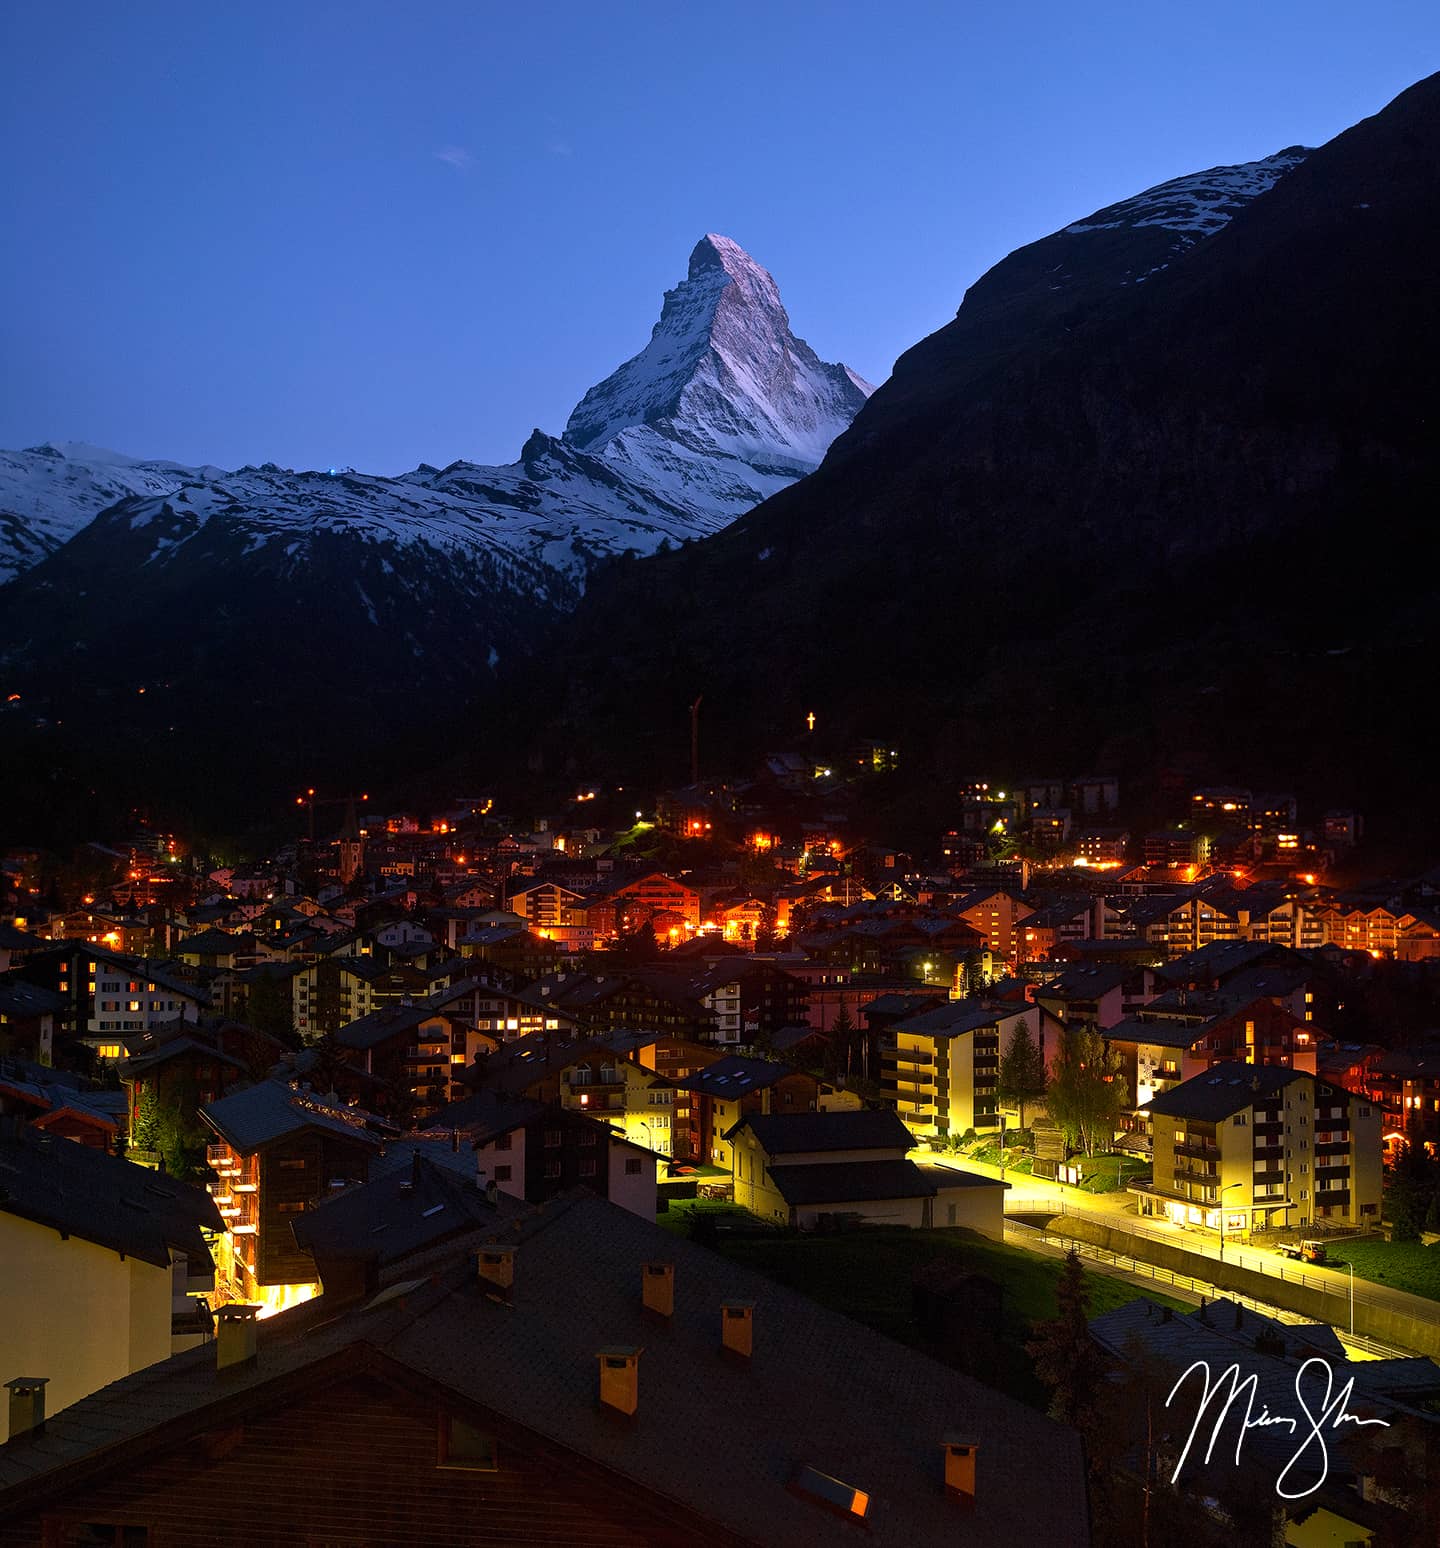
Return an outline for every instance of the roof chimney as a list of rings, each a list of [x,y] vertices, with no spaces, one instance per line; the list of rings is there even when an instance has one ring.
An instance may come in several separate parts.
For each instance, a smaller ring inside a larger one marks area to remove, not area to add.
[[[498,1203],[499,1191],[498,1182],[492,1177],[486,1182],[484,1191],[487,1204],[494,1206]]]
[[[946,1493],[967,1508],[974,1507],[976,1495],[976,1466],[978,1442],[970,1435],[950,1434],[943,1438]]]
[[[256,1318],[260,1309],[259,1305],[235,1302],[222,1305],[217,1312],[216,1345],[217,1371],[251,1364],[255,1361],[257,1353]]]
[[[598,1351],[600,1384],[599,1399],[601,1407],[632,1418],[638,1408],[638,1359],[643,1350],[637,1346],[609,1346]]]
[[[477,1256],[478,1275],[481,1286],[491,1298],[510,1303],[513,1299],[515,1258],[516,1248],[510,1245],[481,1248]]]
[[[642,1294],[644,1311],[650,1316],[665,1319],[672,1317],[674,1301],[674,1263],[657,1261],[644,1264],[642,1272]]]
[[[722,1303],[721,1329],[723,1350],[731,1357],[748,1361],[753,1351],[753,1302],[730,1301]]]
[[[4,1383],[9,1392],[8,1412],[9,1438],[13,1440],[24,1434],[43,1431],[45,1420],[45,1389],[49,1378],[17,1377]]]

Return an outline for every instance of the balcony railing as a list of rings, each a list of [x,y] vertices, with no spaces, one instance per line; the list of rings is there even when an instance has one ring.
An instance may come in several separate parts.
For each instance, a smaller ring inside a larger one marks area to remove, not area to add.
[[[1220,1147],[1214,1141],[1198,1140],[1175,1141],[1173,1148],[1175,1156],[1190,1157],[1218,1161],[1220,1154]]]

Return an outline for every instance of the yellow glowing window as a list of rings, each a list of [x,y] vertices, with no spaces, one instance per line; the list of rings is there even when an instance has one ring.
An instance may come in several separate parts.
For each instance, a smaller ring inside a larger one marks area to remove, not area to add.
[[[100,1058],[117,1059],[121,1056],[121,1045],[116,1044],[100,1044],[97,1051]]]

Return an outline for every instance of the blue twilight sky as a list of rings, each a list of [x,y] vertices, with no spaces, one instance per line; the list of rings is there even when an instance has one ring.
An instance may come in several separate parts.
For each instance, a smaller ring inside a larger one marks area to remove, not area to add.
[[[950,318],[970,282],[1009,250],[1158,180],[1331,137],[1440,65],[1440,6],[1433,0],[1219,0],[1198,4],[967,0],[731,0],[727,3],[571,0],[2,0],[0,17],[0,447],[69,438],[174,460],[403,470],[423,461],[512,460],[532,425],[558,432],[580,393],[641,347],[694,242],[708,229],[732,236],[775,274],[798,334],[878,383],[902,350]]]

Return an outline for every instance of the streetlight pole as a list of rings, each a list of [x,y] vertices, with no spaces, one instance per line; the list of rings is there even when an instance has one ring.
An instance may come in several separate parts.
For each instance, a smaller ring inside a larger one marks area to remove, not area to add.
[[[1225,1222],[1224,1194],[1242,1186],[1239,1182],[1223,1186],[1219,1191],[1220,1237],[1219,1252],[1220,1262],[1224,1262]]]
[[[1347,1266],[1350,1276],[1349,1294],[1350,1300],[1350,1333],[1353,1338],[1355,1331],[1354,1302],[1354,1269],[1353,1262],[1348,1262]]]

